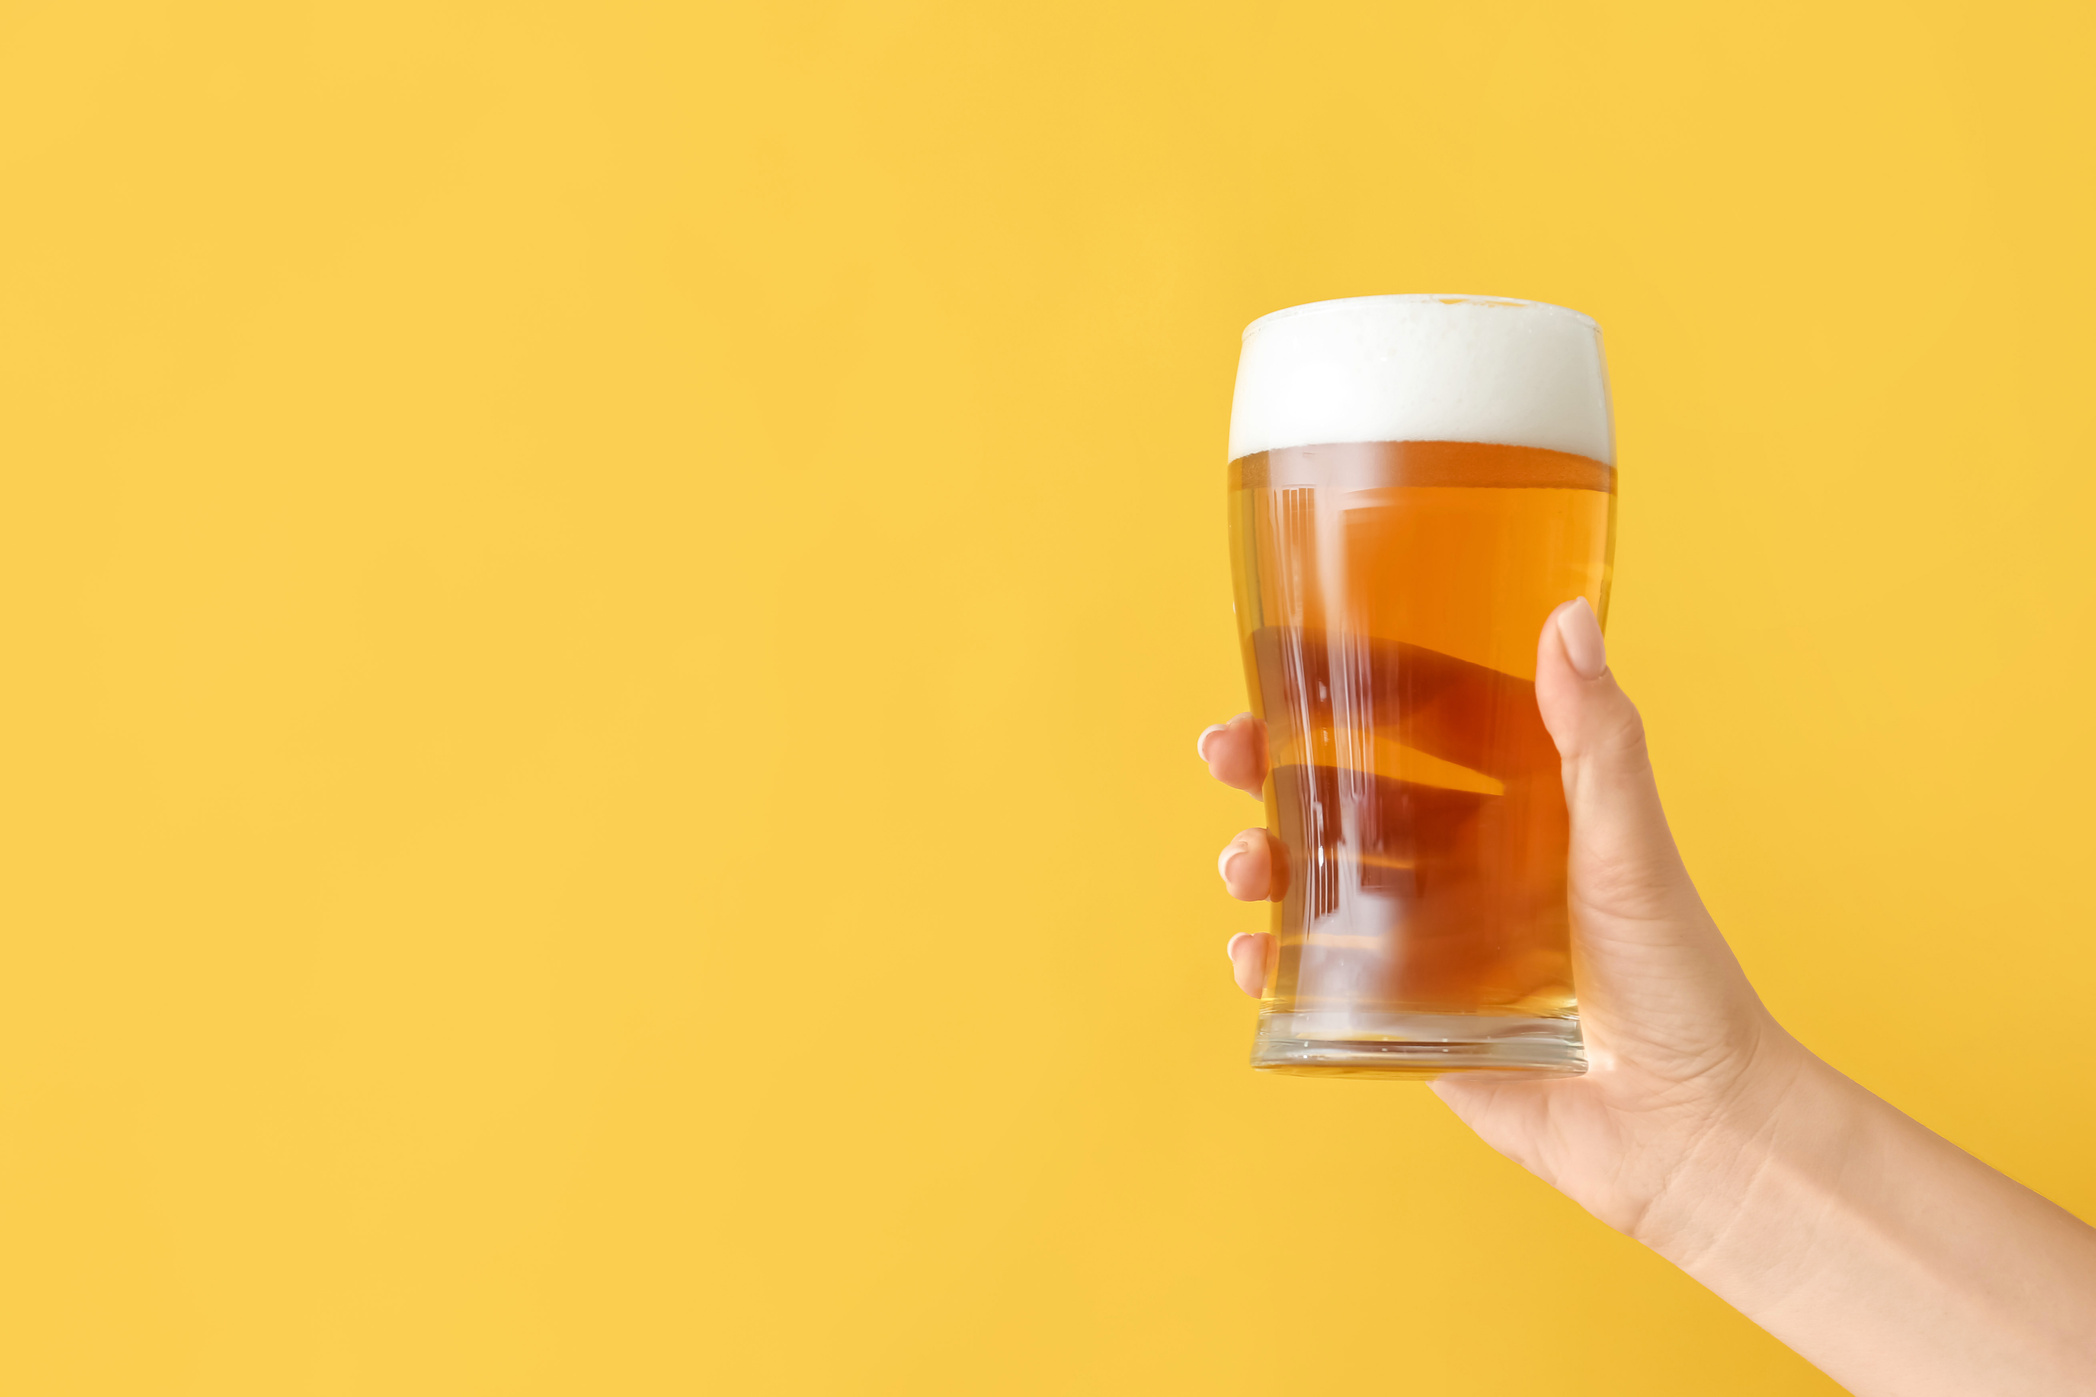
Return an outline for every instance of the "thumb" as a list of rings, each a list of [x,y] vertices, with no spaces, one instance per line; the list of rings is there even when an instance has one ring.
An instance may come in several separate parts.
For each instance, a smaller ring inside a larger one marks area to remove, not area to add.
[[[1583,597],[1558,606],[1543,626],[1539,643],[1536,691],[1541,716],[1559,751],[1571,829],[1571,895],[1585,925],[1607,920],[1646,921],[1699,913],[1702,908],[1667,826],[1649,761],[1642,720],[1606,666],[1605,643],[1595,614]]]

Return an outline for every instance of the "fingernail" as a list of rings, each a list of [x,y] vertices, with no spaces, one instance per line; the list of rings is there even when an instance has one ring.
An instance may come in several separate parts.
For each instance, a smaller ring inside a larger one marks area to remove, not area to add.
[[[1197,740],[1197,754],[1203,762],[1211,760],[1206,749],[1212,738],[1224,732],[1224,725],[1212,725],[1202,731]]]
[[[1248,937],[1251,933],[1238,933],[1230,938],[1226,946],[1226,957],[1234,963],[1236,959],[1236,952],[1238,945]]]
[[[1218,873],[1227,884],[1230,880],[1230,868],[1235,859],[1247,853],[1242,836],[1224,848],[1218,858]]]
[[[1605,641],[1595,614],[1585,598],[1581,597],[1559,608],[1556,614],[1557,625],[1571,665],[1580,676],[1588,680],[1597,679],[1606,669]]]

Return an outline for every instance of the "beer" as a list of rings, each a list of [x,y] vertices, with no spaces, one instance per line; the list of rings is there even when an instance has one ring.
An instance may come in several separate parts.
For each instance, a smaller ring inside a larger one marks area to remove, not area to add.
[[[1567,822],[1558,755],[1537,711],[1534,684],[1538,632],[1556,605],[1582,595],[1605,616],[1616,481],[1597,340],[1590,321],[1557,308],[1459,298],[1397,297],[1333,303],[1293,313],[1262,365],[1249,335],[1233,427],[1230,512],[1238,617],[1254,711],[1267,724],[1275,941],[1253,1065],[1277,1072],[1424,1076],[1464,1069],[1581,1071],[1566,886]],[[1311,411],[1272,398],[1323,393]],[[1398,430],[1356,441],[1334,433],[1373,427]]]

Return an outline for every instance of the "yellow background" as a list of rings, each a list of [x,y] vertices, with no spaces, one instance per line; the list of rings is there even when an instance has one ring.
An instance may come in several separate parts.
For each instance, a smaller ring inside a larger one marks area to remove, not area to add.
[[[1212,857],[1255,807],[1202,777],[1192,736],[1242,706],[1223,538],[1224,431],[1239,327],[1283,304],[1395,289],[1546,298],[1594,313],[1608,332],[1624,466],[1612,658],[1646,711],[1676,827],[1708,898],[1776,1012],[1840,1067],[2069,1207],[2096,1214],[2087,1004],[2096,969],[2092,380],[2096,298],[2090,10],[2074,4],[1065,3],[15,3],[0,4],[0,715],[0,1391],[42,1394],[1830,1393],[1831,1386],[1705,1292],[1479,1145],[1419,1087],[1257,1078],[1221,944],[1264,918],[1219,892]]]

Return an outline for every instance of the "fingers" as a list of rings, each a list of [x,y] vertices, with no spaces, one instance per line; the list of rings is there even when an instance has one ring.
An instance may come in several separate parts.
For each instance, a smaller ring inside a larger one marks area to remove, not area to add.
[[[1606,666],[1605,643],[1592,607],[1581,597],[1558,607],[1545,623],[1539,642],[1536,692],[1542,718],[1560,752],[1572,833],[1571,868],[1574,898],[1592,909],[1637,918],[1662,917],[1699,905],[1667,826],[1648,758],[1641,718]]]
[[[1234,983],[1247,995],[1256,998],[1263,996],[1274,937],[1266,933],[1246,933],[1233,936],[1225,949],[1232,963]]]
[[[1211,726],[1202,732],[1197,742],[1197,752],[1208,765],[1211,775],[1226,784],[1257,797],[1262,796],[1268,761],[1265,725],[1249,713],[1238,715],[1225,724]]]
[[[1230,896],[1245,901],[1267,900],[1271,890],[1273,862],[1270,840],[1265,830],[1255,828],[1243,831],[1224,848],[1218,859],[1218,871]]]
[[[1196,749],[1216,779],[1256,797],[1262,797],[1268,762],[1265,726],[1250,714],[1241,714],[1224,724],[1212,726],[1201,733]],[[1229,894],[1241,901],[1267,900],[1273,884],[1274,858],[1270,837],[1263,828],[1243,830],[1220,854],[1217,869]],[[1234,935],[1227,948],[1237,986],[1250,997],[1263,996],[1274,938],[1265,932]]]

